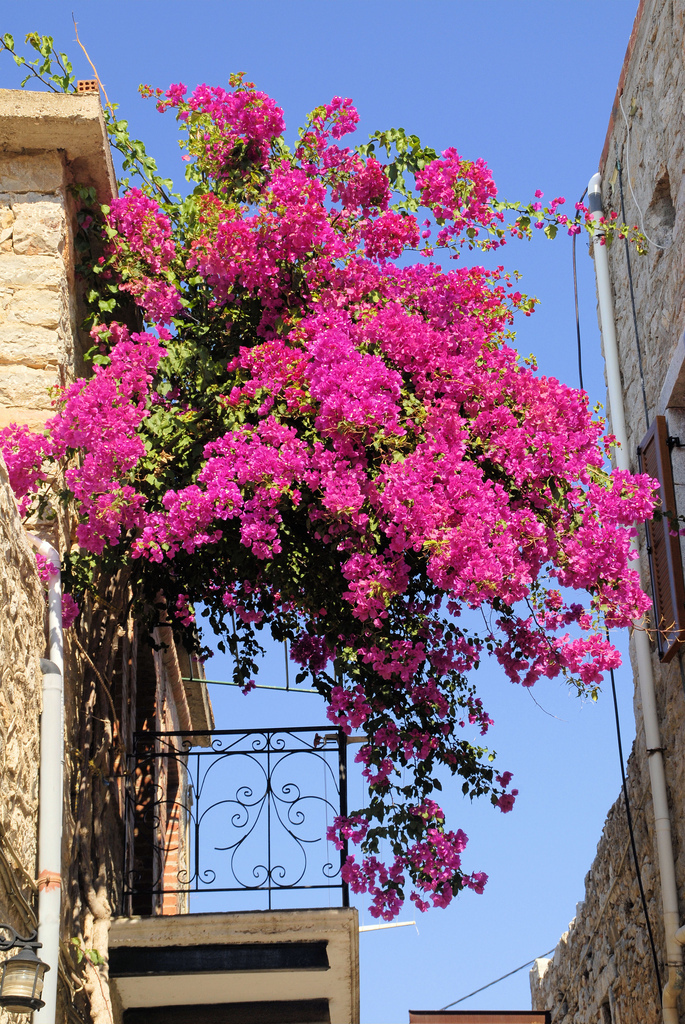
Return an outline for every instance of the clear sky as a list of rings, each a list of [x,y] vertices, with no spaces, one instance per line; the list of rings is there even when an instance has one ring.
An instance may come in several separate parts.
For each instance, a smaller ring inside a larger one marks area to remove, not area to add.
[[[226,84],[230,71],[242,70],[282,105],[291,132],[311,108],[337,95],[353,97],[361,113],[358,140],[377,127],[403,127],[439,151],[452,145],[467,158],[485,157],[505,198],[529,200],[536,188],[576,201],[597,167],[637,0],[206,0],[190,3],[179,0],[23,0],[23,4],[3,4],[0,27],[20,41],[29,30],[49,34],[73,56],[78,77],[92,76],[74,41],[71,12],[110,97],[168,174],[182,176],[173,120],[136,94],[139,82],[165,87],[172,82]],[[485,666],[479,685],[495,724],[489,738],[501,766],[514,772],[520,795],[512,814],[463,803],[459,794],[446,794],[453,822],[471,837],[463,859],[467,870],[485,870],[491,878],[482,897],[468,891],[447,910],[418,915],[417,927],[361,933],[362,1024],[389,1024],[408,1020],[408,1009],[437,1009],[553,947],[575,913],[606,813],[620,786],[610,693],[605,691],[598,705],[582,703],[559,682],[539,683],[531,694],[507,683],[495,666]],[[534,317],[519,324],[518,348],[536,354],[542,371],[575,385],[578,381],[570,240],[561,236],[555,242],[509,245],[501,261],[524,272],[522,288],[543,300]],[[255,693],[246,699],[232,689],[214,687],[213,697],[218,726],[320,724],[324,713],[319,697]],[[591,263],[584,238],[578,246],[585,382],[593,402],[605,400]],[[530,1005],[526,970],[464,1004],[463,1008],[522,1009]],[[618,673],[626,746],[633,734],[631,674],[625,668]],[[0,64],[0,87],[17,88],[19,74],[6,56]],[[219,676],[227,671],[216,658],[207,674]]]

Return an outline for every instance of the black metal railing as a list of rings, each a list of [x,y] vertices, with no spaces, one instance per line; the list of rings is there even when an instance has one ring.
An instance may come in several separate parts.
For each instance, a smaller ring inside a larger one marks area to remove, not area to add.
[[[346,768],[346,738],[342,730],[331,727],[305,727],[294,729],[226,730],[207,732],[138,732],[127,764],[125,907],[128,913],[178,913],[190,910],[190,898],[199,893],[255,893],[258,902],[272,910],[285,890],[311,890],[310,905],[316,890],[339,890],[342,906],[349,906],[348,889],[340,874],[347,850],[338,851],[325,835],[335,816],[347,813]]]

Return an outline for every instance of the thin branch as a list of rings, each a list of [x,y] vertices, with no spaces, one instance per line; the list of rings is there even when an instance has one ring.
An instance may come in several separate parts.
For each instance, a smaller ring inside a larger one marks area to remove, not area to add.
[[[534,696],[530,687],[528,687],[527,690],[530,696],[533,701],[538,707],[542,711],[549,716],[561,722],[567,723],[567,720],[561,719],[561,718],[546,710],[537,700]]]
[[[1,52],[8,51],[13,57],[17,66],[27,68],[31,74],[49,88],[52,92],[56,93],[60,91],[48,80],[47,80],[37,71],[32,62],[18,56],[14,50],[3,42]],[[28,75],[22,86],[27,82]]]
[[[117,717],[115,708],[109,687],[94,662],[76,634],[75,632],[73,638],[77,646],[88,663],[104,690],[111,710],[113,723],[117,721]]]

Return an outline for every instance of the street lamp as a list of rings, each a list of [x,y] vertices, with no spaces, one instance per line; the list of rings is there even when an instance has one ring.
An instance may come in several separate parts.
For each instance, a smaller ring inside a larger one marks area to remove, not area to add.
[[[9,1012],[27,1014],[42,1007],[44,1003],[40,997],[42,992],[44,973],[51,968],[39,959],[35,951],[43,945],[37,940],[37,931],[27,938],[22,938],[10,925],[0,924],[0,951],[8,951],[16,947],[20,950],[15,956],[6,959],[0,966],[0,1006]]]

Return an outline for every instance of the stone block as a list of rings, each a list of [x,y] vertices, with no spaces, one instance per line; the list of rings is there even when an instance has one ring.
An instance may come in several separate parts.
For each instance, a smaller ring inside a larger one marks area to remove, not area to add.
[[[14,407],[4,407],[0,405],[0,431],[11,424],[26,425],[33,430],[42,430],[47,419],[54,414],[54,408],[33,409]]]
[[[38,201],[25,203],[14,203],[12,209],[15,219],[13,227],[13,248],[15,253],[22,255],[36,255],[57,254],[63,251],[66,240],[66,220],[64,210],[61,204],[57,202]]]
[[[48,392],[50,388],[59,385],[60,381],[58,370],[35,369],[23,366],[0,365],[0,405],[9,410],[18,409],[45,410],[49,412],[52,410],[52,400]]]
[[[12,321],[0,324],[0,366],[21,365],[37,369],[56,368],[63,359],[63,347],[59,333],[54,326],[53,330],[42,326],[30,326]]]
[[[35,192],[42,193],[55,193],[63,187],[65,173],[62,159],[58,151],[27,154],[0,154],[0,186],[3,191],[19,193]]]
[[[0,251],[11,251],[12,247],[12,239],[14,220],[14,215],[9,205],[4,205],[0,204]]]
[[[7,304],[3,304],[5,312],[5,318],[9,323],[16,322],[20,324],[55,329],[59,326],[63,311],[63,303],[60,293],[43,289],[19,289],[11,295]]]
[[[59,256],[28,256],[0,253],[0,289],[27,287],[42,287],[56,290],[67,286],[64,264]]]

